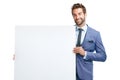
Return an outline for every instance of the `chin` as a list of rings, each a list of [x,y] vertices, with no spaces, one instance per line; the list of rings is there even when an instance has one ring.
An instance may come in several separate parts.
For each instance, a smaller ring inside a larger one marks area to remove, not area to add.
[[[76,24],[79,26],[82,24],[80,23]]]

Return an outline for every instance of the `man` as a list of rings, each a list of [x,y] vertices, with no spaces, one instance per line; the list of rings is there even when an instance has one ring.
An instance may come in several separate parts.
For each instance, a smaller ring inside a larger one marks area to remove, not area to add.
[[[79,3],[77,3],[72,6],[72,15],[74,20],[76,24],[75,27],[76,25],[76,37],[77,35],[76,42],[76,46],[73,50],[73,51],[76,55],[76,80],[93,80],[93,61],[100,61],[104,62],[106,59],[106,53],[101,39],[100,32],[97,31],[93,29],[86,24],[86,10],[85,6]],[[81,31],[81,33],[78,32]],[[82,34],[81,35],[81,36],[78,35]]]

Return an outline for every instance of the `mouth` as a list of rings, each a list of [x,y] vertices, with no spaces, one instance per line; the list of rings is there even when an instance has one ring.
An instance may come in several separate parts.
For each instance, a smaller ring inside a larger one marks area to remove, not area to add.
[[[78,19],[74,22],[80,23],[81,21],[81,19]]]
[[[76,19],[76,21],[82,21],[82,18],[78,18],[80,19]]]

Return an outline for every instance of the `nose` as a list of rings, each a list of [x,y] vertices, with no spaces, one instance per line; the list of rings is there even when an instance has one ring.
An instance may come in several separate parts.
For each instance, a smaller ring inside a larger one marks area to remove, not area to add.
[[[79,19],[79,15],[76,15],[76,19]]]

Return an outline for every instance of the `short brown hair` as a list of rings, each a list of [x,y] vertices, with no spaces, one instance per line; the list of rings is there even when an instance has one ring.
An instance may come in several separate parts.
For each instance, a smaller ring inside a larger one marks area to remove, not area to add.
[[[82,8],[84,15],[86,13],[86,9],[84,5],[80,3],[77,3],[72,6],[72,12],[74,9],[81,8]]]

